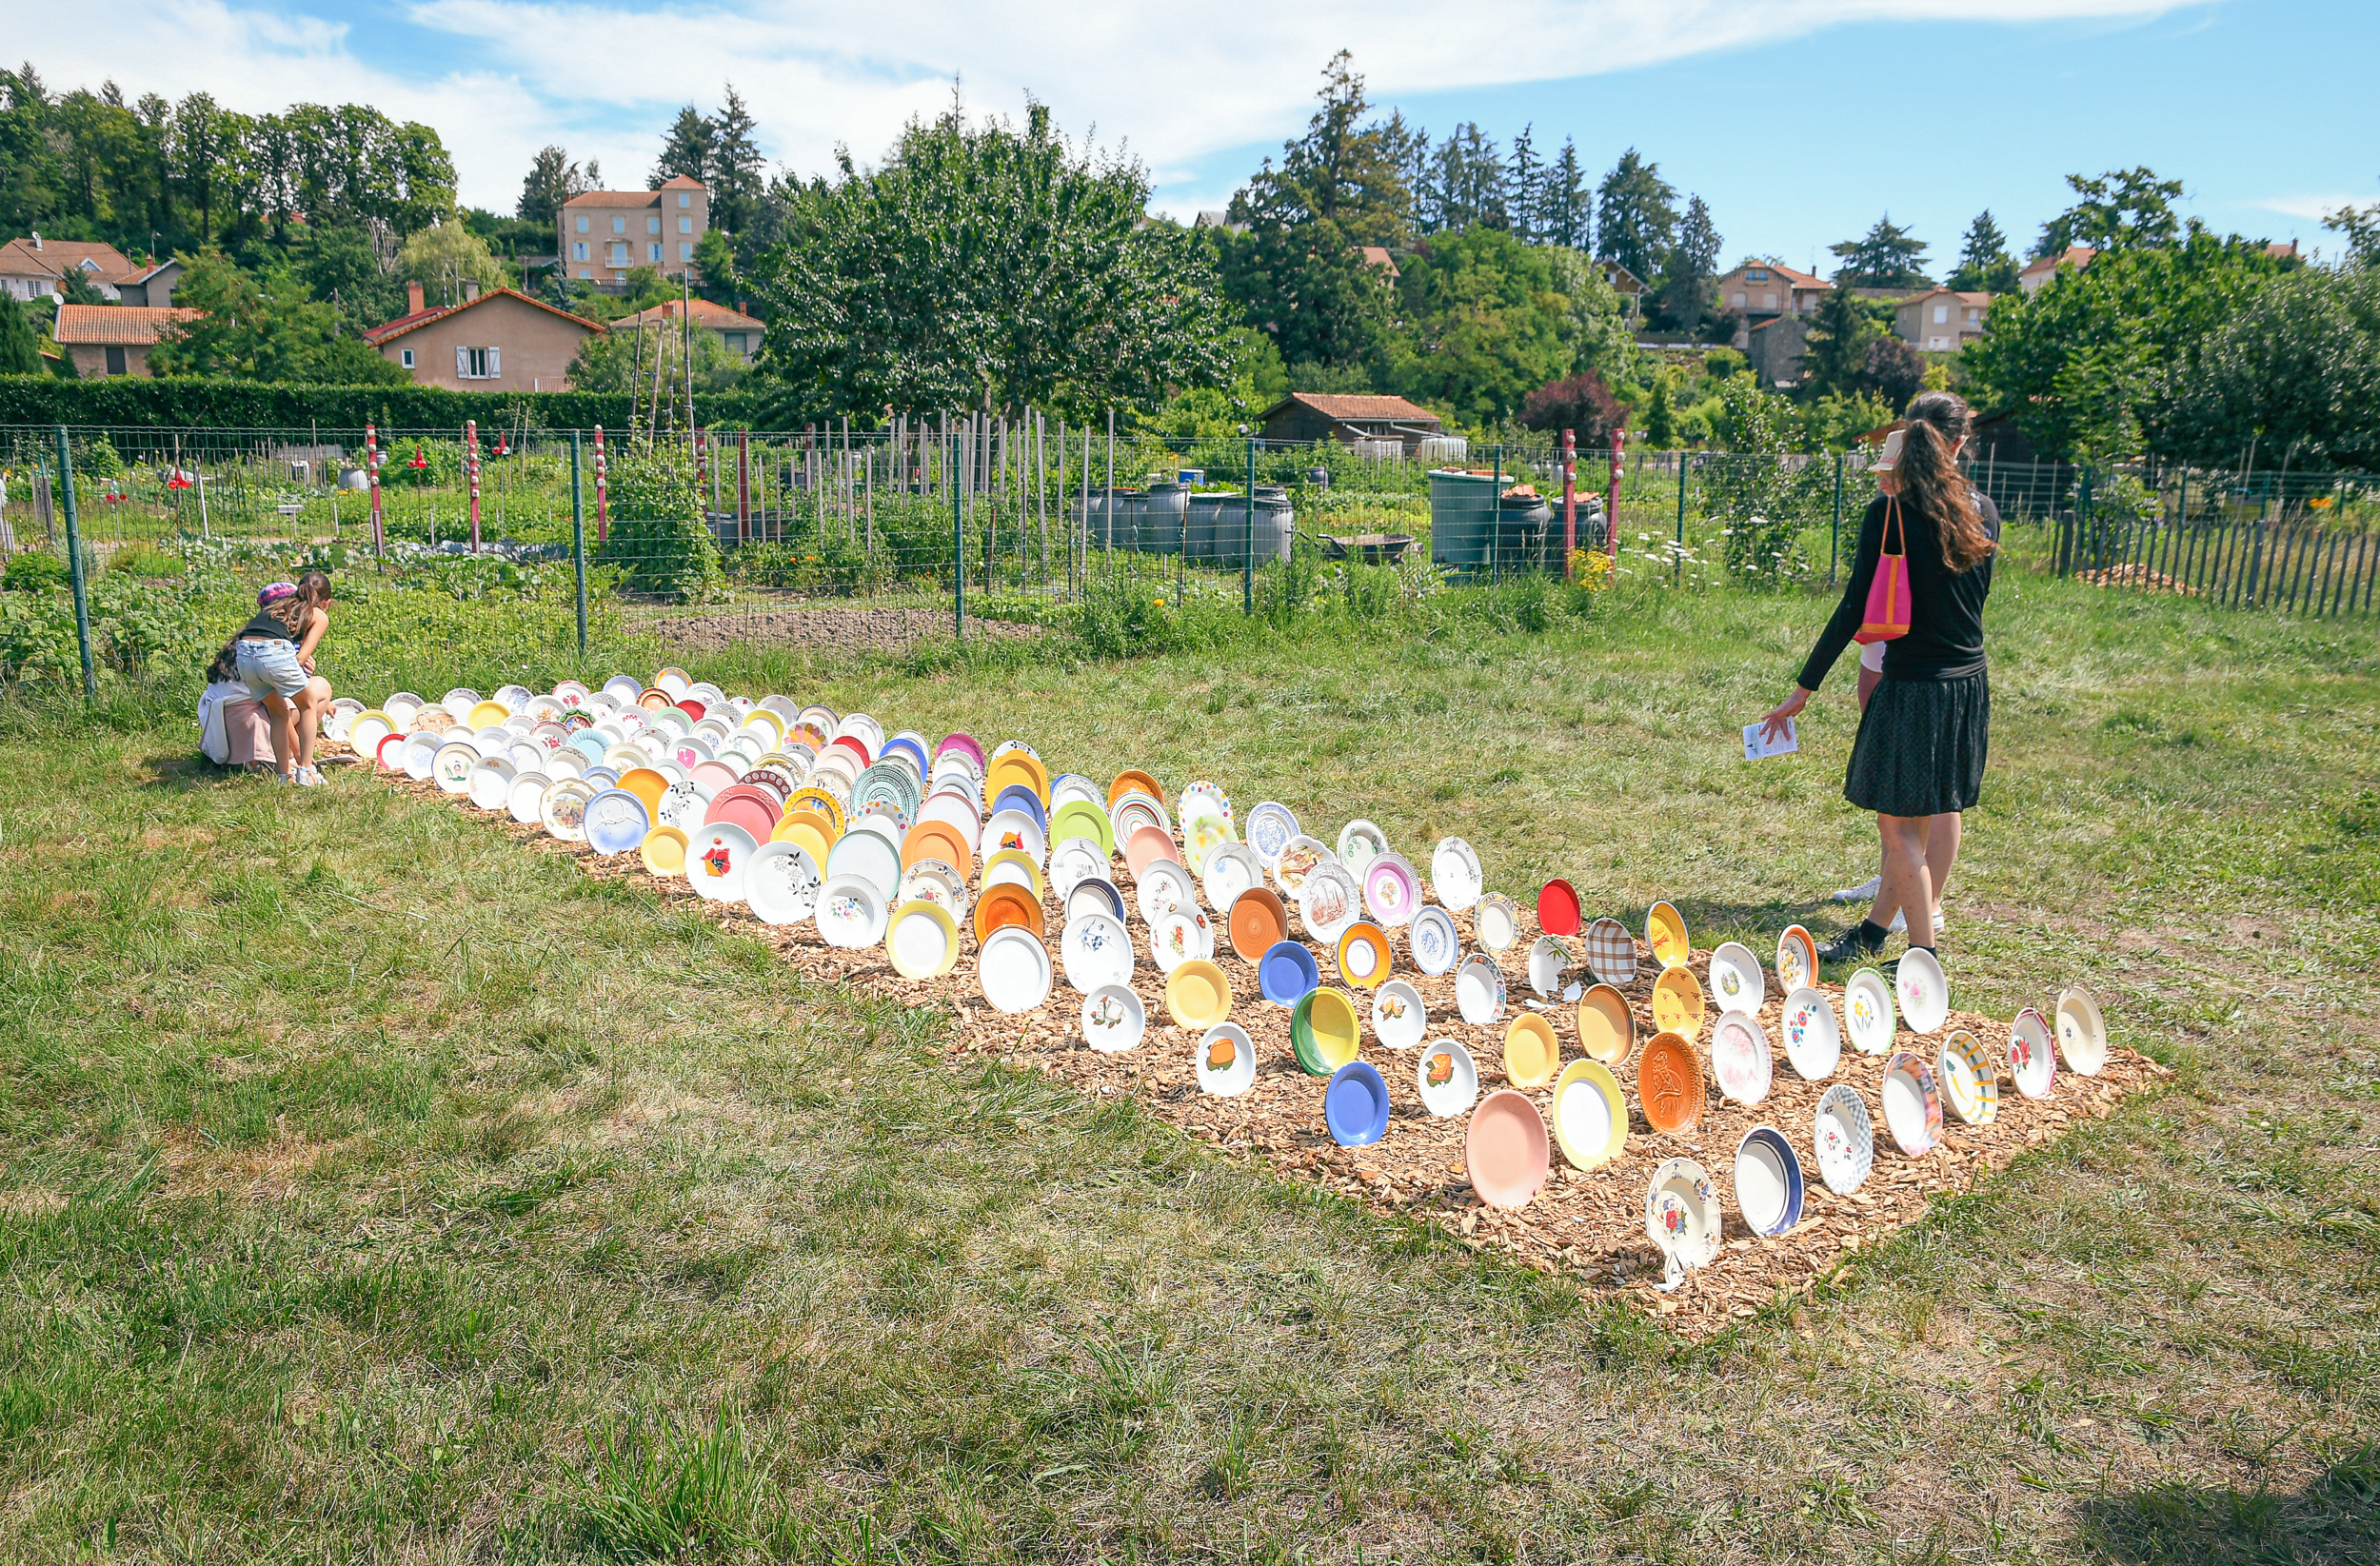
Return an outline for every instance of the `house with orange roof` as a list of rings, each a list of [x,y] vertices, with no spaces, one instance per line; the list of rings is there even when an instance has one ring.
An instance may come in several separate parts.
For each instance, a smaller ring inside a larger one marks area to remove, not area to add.
[[[725,305],[696,296],[690,300],[673,300],[608,322],[609,331],[661,331],[687,319],[699,329],[716,332],[728,351],[748,365],[760,347],[766,323]]]
[[[52,335],[82,379],[150,375],[148,360],[154,347],[181,323],[199,319],[205,312],[191,307],[75,305],[60,302]]]
[[[2061,269],[2080,270],[2088,267],[2098,252],[2094,248],[2086,246],[2071,246],[2056,255],[2038,258],[2027,264],[2020,271],[2018,281],[2020,290],[2027,296],[2036,292]]]
[[[464,301],[452,306],[427,307],[419,282],[407,282],[408,313],[363,333],[364,340],[409,373],[415,383],[452,389],[534,391],[566,389],[567,370],[586,336],[603,328],[598,323],[550,306],[506,287],[482,292],[466,281]]]
[[[1748,261],[1718,278],[1717,286],[1722,310],[1753,322],[1780,315],[1814,315],[1832,285],[1828,280],[1771,262]]]
[[[1397,441],[1412,455],[1423,440],[1444,435],[1442,419],[1399,396],[1381,395],[1290,393],[1260,414],[1261,438],[1267,442],[1309,444],[1328,438],[1345,444]]]

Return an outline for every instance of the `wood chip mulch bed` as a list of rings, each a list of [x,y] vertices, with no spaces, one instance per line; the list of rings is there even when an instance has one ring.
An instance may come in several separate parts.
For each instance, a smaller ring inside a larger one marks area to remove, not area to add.
[[[1322,1120],[1323,1080],[1306,1075],[1294,1061],[1286,1010],[1261,1000],[1253,965],[1237,957],[1220,926],[1216,961],[1233,985],[1232,1020],[1247,1029],[1260,1055],[1254,1086],[1233,1100],[1201,1094],[1192,1061],[1196,1036],[1171,1024],[1137,906],[1127,912],[1140,958],[1133,977],[1150,1022],[1141,1045],[1124,1056],[1093,1052],[1080,1036],[1081,996],[1065,984],[1057,950],[1061,907],[1053,894],[1043,901],[1055,987],[1041,1009],[1019,1016],[993,1011],[976,987],[973,935],[962,919],[963,953],[950,975],[918,983],[899,979],[881,947],[860,952],[826,947],[814,923],[775,927],[721,903],[703,904],[723,926],[769,943],[808,975],[915,1004],[942,1004],[956,1018],[947,1054],[1042,1071],[1091,1096],[1125,1093],[1193,1138],[1388,1213],[1437,1225],[1475,1250],[1492,1250],[1596,1290],[1626,1292],[1688,1338],[1706,1337],[1786,1296],[1806,1296],[1821,1279],[1846,1279],[1853,1254],[1922,1219],[1936,1197],[1960,1193],[2080,1121],[2108,1117],[2124,1098],[2172,1074],[2153,1061],[2117,1045],[2095,1079],[2060,1071],[2050,1099],[2024,1099],[2003,1069],[1996,1119],[1979,1129],[1945,1113],[1942,1143],[1914,1160],[1891,1142],[1878,1099],[1887,1056],[1860,1056],[1847,1041],[1834,1076],[1805,1082],[1787,1062],[1782,1041],[1783,991],[1772,970],[1759,1018],[1775,1052],[1775,1084],[1764,1101],[1747,1106],[1724,1099],[1709,1070],[1709,1009],[1700,1037],[1707,1107],[1699,1123],[1676,1135],[1653,1133],[1636,1100],[1635,1057],[1611,1067],[1629,1099],[1630,1125],[1624,1155],[1592,1171],[1571,1169],[1554,1144],[1552,1179],[1522,1210],[1488,1208],[1467,1182],[1464,1118],[1434,1119],[1421,1105],[1414,1076],[1418,1050],[1390,1051],[1369,1032],[1369,994],[1339,981],[1331,957],[1318,954],[1326,981],[1350,990],[1365,1021],[1363,1054],[1388,1080],[1394,1105],[1388,1136],[1360,1150],[1339,1147]],[[1502,1086],[1502,1032],[1525,1006],[1553,1023],[1567,1061],[1582,1058],[1573,1002],[1536,999],[1521,969],[1537,931],[1531,908],[1521,908],[1522,934],[1503,958],[1512,998],[1504,1021],[1475,1027],[1458,1017],[1452,975],[1422,976],[1402,950],[1391,975],[1416,984],[1429,1007],[1429,1039],[1460,1041],[1479,1065],[1481,1097]],[[1662,1259],[1642,1226],[1647,1182],[1665,1159],[1693,1157],[1712,1176],[1725,1212],[1721,1252],[1672,1294],[1656,1292]],[[1745,1133],[1764,1123],[1781,1131],[1801,1159],[1807,1190],[1802,1221],[1779,1238],[1753,1237],[1736,1209],[1732,1179],[1735,1149]],[[1812,1148],[1814,1112],[1824,1090],[1842,1081],[1865,1100],[1877,1137],[1873,1172],[1857,1192],[1838,1196],[1823,1184]],[[481,818],[545,851],[572,855],[591,877],[627,881],[669,901],[703,902],[684,878],[653,879],[632,854],[605,858],[494,813]],[[1900,1033],[1894,1045],[1934,1061],[1945,1034],[1963,1027],[1996,1054],[2008,1037],[2009,1021],[1956,1009],[1936,1034]],[[1639,940],[1637,978],[1627,989],[1640,1045],[1655,1034],[1649,997],[1659,968]],[[481,814],[431,783],[394,779],[397,789]],[[1552,1083],[1528,1093],[1553,1134]],[[1579,958],[1562,982],[1594,983]],[[1452,914],[1471,951],[1471,915]],[[1119,884],[1133,904],[1132,878],[1118,864]],[[1841,985],[1818,986],[1841,1013]],[[1697,949],[1692,965],[1701,978],[1710,954]]]

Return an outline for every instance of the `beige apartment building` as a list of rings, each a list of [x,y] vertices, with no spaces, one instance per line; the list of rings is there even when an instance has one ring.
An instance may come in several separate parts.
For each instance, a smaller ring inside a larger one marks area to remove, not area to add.
[[[1927,292],[1900,299],[1895,304],[1895,333],[1904,340],[1925,352],[1955,352],[1982,334],[1993,296],[1985,291],[1963,292],[1938,287]]]
[[[586,281],[607,288],[625,286],[630,269],[646,266],[670,278],[694,268],[696,248],[708,227],[708,191],[702,183],[684,176],[676,176],[652,191],[590,191],[565,203],[557,217],[558,254],[565,276],[573,281]]]
[[[1784,315],[1803,315],[1815,313],[1831,285],[1827,280],[1785,267],[1764,263],[1747,263],[1719,277],[1718,286],[1722,310],[1751,319]]]

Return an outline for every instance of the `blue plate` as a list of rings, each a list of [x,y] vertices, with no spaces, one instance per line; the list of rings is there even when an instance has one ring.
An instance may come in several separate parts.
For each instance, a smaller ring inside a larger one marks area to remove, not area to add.
[[[897,748],[909,752],[915,759],[922,776],[930,775],[931,762],[922,737],[908,731],[903,731],[887,742],[878,759],[883,760],[884,755]]]
[[[1010,784],[1002,789],[987,815],[1004,808],[1017,808],[1028,814],[1046,836],[1049,823],[1046,810],[1039,798],[1031,788],[1021,784]]]
[[[1378,1140],[1387,1130],[1390,1107],[1388,1089],[1379,1073],[1366,1061],[1353,1061],[1336,1070],[1325,1088],[1324,1108],[1325,1121],[1334,1139],[1343,1147],[1360,1147]]]
[[[1265,1000],[1277,1005],[1291,1006],[1320,984],[1320,972],[1314,955],[1300,942],[1285,940],[1275,944],[1264,953],[1259,963],[1259,990]]]
[[[590,763],[600,763],[610,746],[610,743],[603,736],[594,734],[589,729],[582,729],[572,734],[567,743],[585,756]]]
[[[652,823],[644,802],[634,794],[613,786],[594,795],[585,805],[585,824],[587,842],[598,854],[612,855],[639,849]]]
[[[619,780],[617,772],[608,766],[600,765],[587,768],[580,774],[581,780],[600,788],[617,786]]]

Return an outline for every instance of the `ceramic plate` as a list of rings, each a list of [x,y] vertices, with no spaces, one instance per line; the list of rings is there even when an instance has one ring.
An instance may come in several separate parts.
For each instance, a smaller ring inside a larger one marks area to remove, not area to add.
[[[1085,997],[1081,1013],[1081,1035],[1094,1051],[1112,1054],[1125,1053],[1135,1048],[1144,1036],[1146,1021],[1144,1004],[1127,984],[1108,984],[1093,990]]]
[[[1510,901],[1499,894],[1487,893],[1479,900],[1475,916],[1475,929],[1479,944],[1492,952],[1500,953],[1510,949],[1519,939],[1520,925],[1517,910]]]
[[[1700,1060],[1690,1042],[1675,1033],[1659,1033],[1647,1042],[1638,1061],[1637,1079],[1639,1100],[1649,1123],[1656,1132],[1676,1132],[1697,1124],[1706,1103]]]
[[[1094,840],[1079,837],[1061,839],[1049,856],[1048,884],[1061,900],[1069,896],[1076,885],[1086,880],[1106,877],[1110,862]]]
[[[975,902],[969,918],[980,944],[984,943],[995,930],[1005,927],[1022,927],[1039,939],[1044,934],[1044,916],[1041,902],[1021,886],[1003,883],[988,887]]]
[[[673,825],[691,833],[703,824],[708,803],[692,782],[681,782],[669,785],[663,793],[657,812],[658,820],[663,823]]]
[[[1530,950],[1525,968],[1532,990],[1541,999],[1552,1000],[1559,998],[1563,973],[1570,964],[1570,953],[1559,939],[1552,935],[1539,936]]]
[[[1457,969],[1455,987],[1458,1012],[1463,1021],[1474,1025],[1488,1025],[1501,1020],[1507,1001],[1507,988],[1501,970],[1490,956],[1475,953]]]
[[[473,768],[466,783],[466,792],[472,803],[484,811],[492,812],[506,809],[517,770],[510,761],[493,757],[481,759]]]
[[[1558,1041],[1550,1023],[1539,1014],[1525,1011],[1515,1016],[1507,1027],[1503,1041],[1503,1061],[1506,1078],[1513,1086],[1527,1089],[1539,1087],[1554,1080],[1561,1065]]]
[[[1063,917],[1066,922],[1092,913],[1106,914],[1121,924],[1125,921],[1125,904],[1121,892],[1105,877],[1092,877],[1078,882],[1063,901]]]
[[[1375,857],[1359,875],[1366,910],[1377,923],[1393,930],[1411,922],[1421,903],[1420,882],[1411,865],[1402,857],[1388,851]]]
[[[357,715],[348,727],[345,738],[357,754],[369,757],[376,754],[381,740],[398,731],[385,711],[369,710]]]
[[[1390,1107],[1388,1089],[1378,1069],[1359,1060],[1350,1061],[1336,1070],[1325,1086],[1323,1100],[1324,1124],[1339,1146],[1363,1147],[1378,1140],[1388,1129]]]
[[[1557,936],[1577,934],[1581,926],[1581,905],[1577,893],[1565,879],[1557,878],[1548,882],[1541,887],[1537,905],[1539,927],[1545,932]]]
[[[1061,942],[1061,956],[1066,981],[1077,992],[1086,994],[1110,986],[1130,984],[1135,958],[1132,941],[1121,921],[1106,913],[1089,913],[1068,922]]]
[[[1293,1049],[1300,1067],[1312,1076],[1326,1077],[1359,1054],[1359,1029],[1357,1009],[1352,998],[1336,988],[1320,987],[1300,1000],[1292,1010],[1291,1028]]]
[[[1841,1047],[1840,1029],[1831,1002],[1823,993],[1806,985],[1790,993],[1784,1001],[1780,1021],[1788,1059],[1797,1075],[1805,1080],[1821,1080],[1831,1076],[1839,1062]]]
[[[1329,847],[1312,837],[1298,836],[1291,839],[1271,869],[1277,885],[1284,893],[1293,897],[1299,891],[1307,878],[1320,865],[1339,863]]]
[[[552,781],[544,774],[536,771],[520,771],[515,774],[507,793],[506,807],[513,820],[523,824],[535,825],[542,824],[542,799]]]
[[[826,945],[842,949],[864,949],[877,945],[883,939],[889,920],[888,899],[873,881],[853,874],[826,879],[820,889],[812,915]],[[702,840],[698,835],[695,845],[699,849]]]
[[[1465,1136],[1465,1163],[1474,1192],[1487,1204],[1506,1211],[1524,1207],[1542,1187],[1550,1173],[1550,1143],[1545,1125],[1535,1104],[1520,1092],[1505,1088],[1490,1094],[1474,1109]]]
[[[1476,1066],[1466,1048],[1452,1040],[1438,1040],[1421,1050],[1416,1063],[1416,1084],[1425,1108],[1434,1118],[1450,1118],[1469,1112],[1478,1096],[1478,1076]]]
[[[1942,1130],[1942,1110],[1935,1079],[1929,1065],[1915,1054],[1899,1050],[1889,1059],[1881,1090],[1885,1120],[1898,1147],[1910,1157],[1921,1157],[1939,1142]]]
[[[1818,976],[1818,964],[1815,941],[1803,926],[1795,924],[1789,926],[1779,938],[1775,961],[1781,988],[1789,994],[1815,983]]]
[[[1865,1055],[1875,1056],[1889,1053],[1894,1040],[1895,1019],[1891,989],[1880,974],[1870,968],[1856,971],[1845,986],[1843,1021],[1853,1045]]]
[[[1913,947],[1904,952],[1895,968],[1894,979],[1894,997],[1898,1014],[1911,1031],[1920,1034],[1934,1033],[1943,1026],[1949,1012],[1949,992],[1946,979],[1934,954]]]
[[[1867,1107],[1855,1090],[1845,1084],[1835,1084],[1822,1096],[1814,1118],[1814,1149],[1823,1180],[1837,1195],[1847,1195],[1860,1188],[1873,1165],[1874,1132]]]
[[[1360,818],[1347,823],[1339,835],[1336,851],[1339,861],[1350,871],[1359,876],[1373,859],[1388,851],[1389,843],[1385,832],[1374,823]]]
[[[1226,922],[1233,950],[1244,961],[1254,962],[1287,936],[1287,911],[1278,893],[1261,883],[1245,888],[1229,906]]]
[[[1211,1028],[1197,1041],[1195,1059],[1198,1081],[1202,1092],[1220,1097],[1237,1097],[1252,1086],[1256,1065],[1256,1049],[1247,1032],[1237,1024],[1224,1021]]]
[[[584,824],[587,842],[599,854],[613,855],[637,850],[653,824],[644,802],[634,794],[613,786],[592,797],[585,810]]]
[[[1399,1051],[1417,1046],[1426,1035],[1427,1012],[1423,998],[1413,984],[1401,980],[1390,980],[1374,993],[1371,1009],[1374,1035],[1386,1046]]]
[[[1996,1117],[1998,1106],[1997,1069],[1978,1041],[1965,1028],[1952,1031],[1944,1040],[1935,1063],[1936,1082],[1946,1106],[1963,1122],[1978,1126],[1989,1125]]]
[[[1180,855],[1170,836],[1156,825],[1142,825],[1134,828],[1124,840],[1124,856],[1127,869],[1137,878],[1144,874],[1151,865],[1160,862],[1180,863]]]
[[[1279,1006],[1291,1007],[1319,985],[1319,968],[1311,952],[1301,943],[1283,940],[1266,951],[1258,963],[1259,989],[1265,1000]]]
[[[1248,812],[1244,831],[1244,841],[1267,871],[1273,869],[1291,842],[1300,835],[1299,826],[1294,815],[1284,805],[1267,800]]]
[[[922,901],[937,903],[950,913],[955,921],[964,922],[969,906],[965,877],[957,866],[946,861],[928,858],[916,861],[904,867],[896,896],[896,903]]]
[[[1705,1007],[1701,987],[1689,967],[1666,967],[1654,983],[1650,1007],[1657,1031],[1676,1033],[1691,1043],[1699,1037]]]
[[[1041,873],[1029,857],[1018,850],[1002,850],[984,863],[981,884],[986,892],[994,885],[1014,884],[1029,892],[1037,902],[1043,894],[1046,885]]]
[[[1591,974],[1601,983],[1622,989],[1633,983],[1638,963],[1635,940],[1617,920],[1605,917],[1594,921],[1585,930],[1583,941],[1586,963]]]
[[[1457,911],[1468,910],[1478,902],[1483,890],[1483,876],[1476,851],[1460,837],[1447,837],[1438,842],[1433,852],[1431,862],[1432,890],[1444,907]]]
[[[1024,852],[1038,863],[1046,862],[1048,843],[1042,828],[1022,812],[1014,808],[993,813],[985,822],[978,843],[978,857],[985,858],[1003,849],[1017,849]]]
[[[1707,965],[1710,1000],[1722,1011],[1759,1012],[1765,998],[1765,979],[1755,954],[1738,942],[1722,942],[1713,953]]]
[[[761,846],[747,863],[744,883],[744,899],[752,913],[763,922],[780,925],[794,924],[813,916],[824,881],[820,865],[804,846],[790,841],[773,841]]]
[[[1424,906],[1417,914],[1407,932],[1408,948],[1416,967],[1425,975],[1436,977],[1450,972],[1459,958],[1460,945],[1459,935],[1450,915],[1440,906]]]
[[[1695,1160],[1673,1157],[1657,1167],[1649,1181],[1645,1205],[1645,1233],[1680,1269],[1690,1270],[1707,1264],[1716,1254],[1720,1240],[1721,1218],[1718,1199],[1709,1176]]]
[[[1658,901],[1651,906],[1647,915],[1645,940],[1655,958],[1664,968],[1681,966],[1690,961],[1691,950],[1686,923],[1673,904]]]
[[[1754,1105],[1765,1100],[1773,1084],[1773,1059],[1769,1041],[1755,1018],[1746,1011],[1724,1011],[1713,1027],[1711,1044],[1712,1072],[1726,1099]]]
[[[1232,823],[1219,816],[1207,815],[1185,819],[1182,825],[1182,860],[1194,873],[1202,873],[1208,856],[1218,848],[1236,842],[1236,829]]]
[[[1580,999],[1577,1013],[1577,1025],[1581,1047],[1591,1059],[1608,1065],[1625,1061],[1635,1048],[1635,1016],[1623,993],[1611,985],[1599,983],[1589,988]]]
[[[2055,1077],[2055,1057],[2049,1025],[2036,1009],[2029,1007],[2020,1011],[2013,1022],[2008,1049],[2009,1066],[2017,1090],[2027,1098],[2041,1099],[2050,1096]]]
[[[1390,967],[1390,947],[1387,936],[1378,926],[1365,922],[1357,922],[1347,926],[1339,937],[1337,948],[1337,965],[1342,981],[1352,988],[1371,989],[1386,980]]]
[[[2060,1054],[2069,1069],[2084,1077],[2094,1077],[2104,1068],[2108,1058],[2108,1035],[2102,1013],[2091,990],[2077,985],[2061,993],[2056,1009],[2056,1031]]]
[[[1218,913],[1227,913],[1241,892],[1264,882],[1263,868],[1251,849],[1240,843],[1220,844],[1207,855],[1201,875],[1202,889],[1208,907]]]
[[[1618,1082],[1601,1063],[1578,1060],[1564,1068],[1554,1089],[1554,1132],[1566,1160],[1578,1169],[1593,1169],[1619,1156],[1625,1149],[1628,1121],[1624,1098]]]
[[[899,852],[875,832],[859,829],[844,834],[831,846],[823,871],[829,881],[854,875],[866,879],[888,907],[898,889],[902,870]],[[700,832],[689,834],[700,842]]]
[[[1049,803],[1052,810],[1073,799],[1081,799],[1104,808],[1108,803],[1103,792],[1094,781],[1082,775],[1068,773],[1052,778]]]
[[[889,917],[884,942],[893,968],[901,977],[914,981],[936,977],[954,966],[960,951],[959,930],[947,909],[937,903],[921,901],[900,904]]]
[[[553,784],[545,791],[540,803],[541,823],[549,835],[564,842],[582,842],[585,838],[584,826],[585,806],[598,790],[582,780],[570,779]]]
[[[979,953],[979,981],[983,998],[996,1009],[1008,1014],[1027,1013],[1042,1004],[1051,990],[1052,967],[1042,943],[1027,930],[1011,927],[997,930]]]
[[[1150,864],[1136,877],[1135,903],[1145,923],[1154,925],[1159,917],[1168,912],[1196,910],[1197,896],[1195,886],[1185,866],[1171,861],[1160,861]]]
[[[744,874],[759,846],[750,834],[733,823],[721,823],[703,826],[688,832],[687,879],[705,900],[731,903],[744,901]]]
[[[1361,894],[1355,876],[1337,863],[1319,867],[1304,882],[1297,895],[1300,919],[1308,934],[1316,941],[1335,945],[1342,933],[1361,916]]]
[[[1166,978],[1165,998],[1168,1013],[1178,1026],[1200,1033],[1229,1018],[1232,999],[1230,983],[1220,968],[1210,961],[1193,958],[1177,965]]]
[[[1185,961],[1211,960],[1213,952],[1213,929],[1204,913],[1193,907],[1182,907],[1163,913],[1149,927],[1149,942],[1152,958],[1162,975],[1169,976]]]
[[[1774,1127],[1762,1125],[1746,1134],[1736,1148],[1734,1169],[1734,1185],[1737,1207],[1748,1227],[1763,1238],[1784,1234],[1800,1221],[1805,1197],[1805,1182],[1799,1161],[1785,1137]]]
[[[429,778],[443,793],[462,794],[467,791],[470,773],[485,757],[477,746],[466,740],[446,743],[433,752]]]

